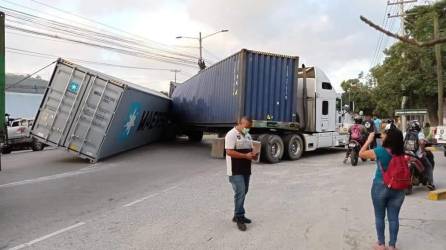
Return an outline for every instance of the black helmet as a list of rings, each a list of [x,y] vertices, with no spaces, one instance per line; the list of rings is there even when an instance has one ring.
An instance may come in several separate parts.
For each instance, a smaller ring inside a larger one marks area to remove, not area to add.
[[[410,122],[409,125],[409,131],[414,131],[419,132],[421,131],[421,127],[419,122],[416,120],[414,120]]]
[[[356,116],[354,119],[355,124],[362,124],[362,117],[360,116]]]

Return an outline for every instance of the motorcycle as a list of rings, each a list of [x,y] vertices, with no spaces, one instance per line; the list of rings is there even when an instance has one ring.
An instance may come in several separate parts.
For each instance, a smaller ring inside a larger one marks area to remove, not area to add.
[[[405,157],[408,162],[408,166],[410,170],[411,174],[411,184],[410,186],[406,191],[407,196],[413,192],[413,186],[419,186],[421,183],[423,186],[427,186],[428,182],[428,180],[425,173],[425,167],[421,160],[414,152],[410,151],[406,151],[405,153]],[[426,155],[428,159],[432,165],[432,171],[434,168],[435,163],[434,161],[434,157],[431,151],[426,150]]]
[[[359,152],[362,146],[360,142],[356,140],[350,140],[350,141],[348,145],[349,154],[350,160],[352,166],[356,166],[358,164],[359,156]]]

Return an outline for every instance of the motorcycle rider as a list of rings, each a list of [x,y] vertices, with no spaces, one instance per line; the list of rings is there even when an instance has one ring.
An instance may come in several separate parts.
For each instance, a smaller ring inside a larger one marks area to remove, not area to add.
[[[404,145],[406,150],[414,152],[420,160],[425,168],[425,175],[428,181],[427,186],[429,190],[435,190],[435,187],[433,183],[433,167],[431,162],[427,157],[425,148],[428,141],[426,139],[424,134],[421,129],[420,123],[416,120],[414,120],[409,123],[409,127],[407,132],[405,136],[405,141]]]
[[[354,121],[355,123],[348,129],[349,137],[349,141],[353,140],[358,141],[361,147],[365,141],[366,138],[368,133],[366,128],[362,125],[362,120],[361,116],[355,116]],[[351,152],[350,148],[347,149],[345,160],[344,158],[344,163],[346,163]]]

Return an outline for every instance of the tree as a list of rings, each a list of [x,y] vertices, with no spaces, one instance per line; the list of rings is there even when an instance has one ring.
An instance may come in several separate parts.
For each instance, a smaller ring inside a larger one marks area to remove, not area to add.
[[[341,83],[341,86],[344,91],[342,97],[343,103],[349,104],[351,109],[355,112],[363,111],[367,114],[372,114],[375,105],[372,93],[372,88],[367,84],[363,84],[358,78],[346,80]],[[353,104],[354,102],[354,108]]]
[[[373,107],[372,112],[378,113],[382,116],[393,117],[395,109],[400,109],[403,95],[408,96],[408,101],[405,108],[427,108],[429,112],[429,117],[432,123],[437,123],[437,99],[438,93],[435,67],[436,63],[434,53],[434,49],[430,46],[421,47],[410,43],[401,42],[397,42],[388,49],[384,51],[385,59],[382,64],[370,69],[372,80],[375,84],[361,84],[360,79],[351,79],[343,82],[341,85],[344,91],[343,98],[351,97],[356,103],[357,108],[356,112],[363,108],[365,112],[371,112],[367,108]],[[446,0],[442,0],[431,6],[417,6],[406,12],[405,23],[405,28],[409,38],[418,41],[432,41],[433,37],[433,12],[439,13],[439,27],[446,27],[446,15],[442,14],[446,8]],[[442,43],[441,52],[444,59],[446,54],[446,45]],[[439,36],[446,37],[446,30],[444,28]],[[355,83],[358,88],[352,88],[350,83]],[[446,62],[442,65],[446,73]]]
[[[382,65],[379,65],[371,69],[372,76],[377,80],[377,87],[373,89],[373,93],[374,99],[377,105],[376,109],[388,115],[392,115],[395,109],[400,108],[402,96],[407,94],[408,98],[407,108],[428,108],[430,119],[434,124],[438,120],[436,116],[437,105],[437,101],[426,101],[428,100],[437,100],[437,87],[434,51],[432,47],[420,47],[405,43],[397,42],[387,50],[384,51],[386,57]],[[432,15],[433,11],[441,12],[446,6],[446,0],[443,0],[432,6],[418,6],[408,11],[406,19],[406,31],[409,36],[419,40],[428,40],[432,39],[433,32]],[[444,15],[440,17],[440,27],[446,27],[446,18]],[[442,45],[442,54],[446,54],[446,46]],[[443,36],[445,32],[443,29]]]

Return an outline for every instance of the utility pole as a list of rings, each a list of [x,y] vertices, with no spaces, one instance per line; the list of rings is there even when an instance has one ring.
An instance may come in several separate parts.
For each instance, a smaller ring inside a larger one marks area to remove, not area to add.
[[[0,12],[0,172],[1,170],[1,153],[4,143],[6,143],[6,138],[7,134],[5,120],[5,14],[2,12]]]
[[[175,69],[171,69],[173,70],[169,70],[174,73],[174,81],[176,84],[177,80],[177,73],[181,72],[181,70]]]
[[[437,76],[438,92],[438,114],[437,112],[438,120],[438,125],[443,125],[443,95],[444,91],[443,78],[442,57],[441,59],[441,44],[436,44],[435,47],[436,69]],[[438,14],[434,9],[434,15],[433,19],[434,23],[433,28],[434,26],[434,39],[438,39],[440,35],[439,28],[439,19]]]
[[[228,32],[227,28],[223,30],[221,30],[208,35],[202,36],[202,34],[200,31],[198,37],[197,37],[177,36],[176,38],[179,39],[184,38],[189,39],[193,39],[198,40],[199,44],[199,54],[198,65],[200,70],[202,70],[206,68],[206,66],[202,56],[202,49],[203,49],[202,45],[202,41],[207,38],[217,34],[220,33]]]
[[[200,31],[199,34],[199,39],[198,37],[199,43],[199,56],[198,63],[200,70],[202,70],[207,67],[206,66],[202,56],[202,35]]]
[[[404,6],[405,4],[417,2],[417,0],[406,0],[408,1],[402,0],[397,0],[396,2],[392,2],[388,1],[387,5],[399,5],[399,14],[395,15],[392,15],[388,14],[388,18],[400,18],[400,35],[404,37],[407,35],[405,29],[405,21],[404,19],[406,15],[405,14]],[[406,130],[406,122],[407,124],[406,116],[402,114],[401,119],[401,130],[404,131]],[[403,98],[401,104],[401,109],[405,109],[405,105],[407,102],[407,97],[405,93],[403,93]],[[406,89],[403,87],[402,85],[402,89]]]

